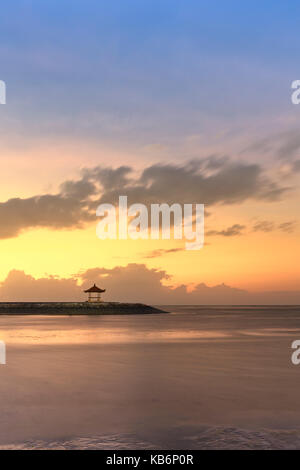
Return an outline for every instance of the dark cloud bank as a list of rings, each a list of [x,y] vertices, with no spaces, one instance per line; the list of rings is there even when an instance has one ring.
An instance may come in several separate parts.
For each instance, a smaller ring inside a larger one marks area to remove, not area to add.
[[[170,278],[165,271],[147,268],[144,264],[130,264],[125,267],[116,267],[112,269],[98,268],[90,269],[73,278],[62,279],[55,277],[48,277],[36,279],[22,271],[12,270],[0,287],[0,301],[80,301],[85,300],[85,294],[81,291],[95,282],[107,290],[103,299],[108,301],[139,302],[151,304],[163,304],[167,305],[178,304],[228,304],[232,305],[245,304],[300,304],[300,291],[285,291],[252,293],[224,285],[209,287],[203,283],[199,283],[193,292],[187,292],[187,286],[183,285],[174,289],[163,286],[162,282]]]
[[[38,195],[28,198],[12,198],[0,204],[0,238],[16,237],[24,230],[35,228],[62,229],[82,228],[88,223],[96,220],[95,209],[101,203],[117,203],[119,195],[128,195],[128,204],[135,203],[142,203],[146,204],[157,203],[203,203],[207,205],[226,204],[237,204],[249,199],[263,200],[272,202],[281,198],[288,188],[282,185],[266,176],[262,167],[257,164],[249,164],[238,162],[233,162],[226,158],[209,157],[204,159],[190,162],[180,166],[172,164],[158,164],[147,167],[137,176],[132,167],[122,166],[116,169],[99,167],[83,170],[81,178],[77,181],[67,181],[62,184],[58,193]]]

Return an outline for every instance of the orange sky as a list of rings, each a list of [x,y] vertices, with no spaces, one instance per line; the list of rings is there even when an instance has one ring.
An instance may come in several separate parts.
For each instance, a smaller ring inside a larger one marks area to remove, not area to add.
[[[101,241],[96,236],[96,222],[87,224],[84,229],[54,230],[43,228],[34,228],[26,230],[15,237],[0,240],[1,271],[0,276],[3,281],[11,269],[18,269],[37,277],[52,275],[67,277],[93,267],[106,267],[125,266],[129,263],[145,263],[150,268],[164,269],[172,277],[164,283],[175,286],[182,284],[193,285],[204,282],[210,286],[223,283],[232,286],[254,291],[273,290],[296,290],[300,288],[299,232],[297,210],[300,201],[299,192],[294,190],[280,201],[268,202],[248,200],[240,204],[215,205],[206,209],[211,213],[205,220],[206,232],[212,230],[221,231],[235,224],[245,226],[241,235],[228,237],[220,235],[210,235],[205,238],[206,245],[199,251],[184,251],[184,241],[152,240],[127,241],[113,240]],[[1,176],[1,190],[2,202],[11,197],[24,198],[49,192],[55,194],[60,183],[66,179],[78,177],[78,173],[85,162],[86,166],[93,166],[102,161],[101,148],[97,150],[90,144],[75,150],[75,144],[58,148],[67,156],[62,160],[55,157],[56,153],[55,149],[39,146],[34,153],[29,148],[18,165],[18,159],[23,150],[11,152],[9,162]],[[103,154],[110,155],[110,164],[115,165],[127,159],[129,153],[119,153],[114,149],[105,149]],[[253,227],[258,222],[267,220],[274,224],[274,229],[269,232],[254,231]],[[295,224],[290,234],[276,228],[280,223],[291,221]],[[149,257],[156,250],[167,250],[171,248],[179,248],[178,252],[162,254],[161,256]],[[41,155],[45,155],[45,165],[41,161]],[[89,152],[89,158],[82,159]],[[70,172],[68,166],[73,163]],[[153,160],[156,155],[153,149]],[[139,161],[140,167],[144,163]]]

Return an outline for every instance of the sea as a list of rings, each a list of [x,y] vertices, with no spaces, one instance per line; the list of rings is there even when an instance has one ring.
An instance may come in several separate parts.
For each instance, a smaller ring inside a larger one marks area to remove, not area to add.
[[[176,306],[161,306],[168,314],[108,316],[0,316],[0,339],[6,343],[6,364],[0,365],[0,449],[239,449],[300,449],[300,365],[294,365],[291,359],[293,352],[292,343],[300,338],[300,306]]]

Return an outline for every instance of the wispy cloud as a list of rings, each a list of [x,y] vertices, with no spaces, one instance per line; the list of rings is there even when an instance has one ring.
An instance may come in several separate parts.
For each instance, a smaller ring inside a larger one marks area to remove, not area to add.
[[[153,250],[149,252],[144,254],[143,257],[147,259],[160,257],[168,254],[180,252],[186,250],[183,248],[173,248],[169,249],[159,249]]]
[[[246,227],[245,225],[235,224],[223,230],[211,230],[207,231],[206,235],[209,236],[220,236],[229,237],[241,235],[243,231]]]
[[[267,232],[265,233],[271,232],[277,230],[282,231],[287,233],[291,233],[295,230],[297,225],[296,221],[289,221],[278,223],[273,222],[273,221],[264,220],[258,222],[254,224],[253,231],[256,232]]]

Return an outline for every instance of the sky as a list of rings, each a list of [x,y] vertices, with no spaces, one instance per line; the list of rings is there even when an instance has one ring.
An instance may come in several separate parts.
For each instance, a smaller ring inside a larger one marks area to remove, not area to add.
[[[299,61],[300,43],[298,38],[300,7],[297,1],[275,2],[226,1],[128,0],[14,1],[1,6],[0,25],[0,80],[6,81],[7,103],[0,106],[0,300],[46,298],[56,300],[83,299],[82,288],[95,280],[103,287],[111,286],[106,295],[111,300],[135,300],[133,286],[139,281],[139,300],[151,301],[149,285],[156,286],[155,303],[265,303],[299,303],[299,251],[300,107],[291,103],[291,83],[300,78]],[[196,252],[186,251],[182,240],[99,240],[96,235],[96,202],[115,203],[119,194],[128,194],[132,202],[204,203],[206,208],[204,248]]]

